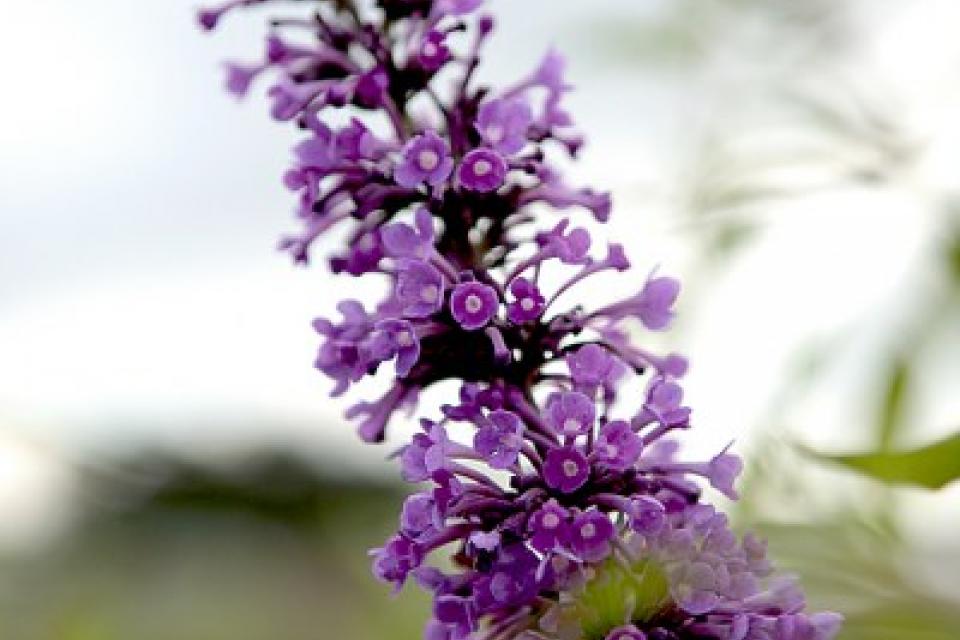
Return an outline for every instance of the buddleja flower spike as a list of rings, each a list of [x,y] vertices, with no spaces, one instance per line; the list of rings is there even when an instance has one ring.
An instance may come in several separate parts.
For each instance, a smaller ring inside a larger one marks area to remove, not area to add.
[[[280,242],[299,264],[309,262],[316,238],[334,227],[346,228],[349,242],[329,260],[332,271],[386,281],[388,294],[371,308],[351,299],[339,303],[340,318],[314,321],[322,340],[316,364],[341,395],[359,380],[393,369],[390,390],[378,400],[361,402],[347,410],[365,441],[380,442],[398,409],[416,406],[419,391],[444,380],[460,381],[459,397],[429,413],[398,457],[403,477],[420,488],[403,503],[397,533],[372,553],[375,576],[400,588],[411,578],[433,594],[433,616],[426,628],[427,640],[542,638],[562,640],[827,640],[835,635],[841,620],[835,613],[804,614],[803,596],[789,579],[771,578],[763,544],[749,535],[738,541],[725,516],[701,500],[704,483],[733,499],[741,461],[728,450],[699,463],[680,459],[673,436],[692,425],[679,382],[688,368],[683,356],[654,354],[634,344],[627,329],[632,322],[650,331],[665,330],[673,318],[679,282],[652,274],[631,297],[597,308],[559,306],[589,277],[630,268],[622,246],[610,243],[598,257],[590,234],[564,217],[538,229],[539,211],[551,208],[606,221],[612,208],[609,195],[569,185],[551,159],[562,153],[574,157],[583,143],[561,103],[568,90],[562,56],[551,50],[533,71],[501,90],[480,85],[473,78],[494,20],[476,14],[482,0],[381,0],[361,8],[349,0],[315,0],[309,17],[276,19],[259,63],[228,66],[228,90],[242,96],[260,76],[269,76],[273,117],[294,123],[304,132],[283,182],[296,193],[302,230]],[[200,13],[200,25],[211,30],[233,9],[269,0],[236,0]],[[647,385],[638,407],[619,395],[623,381],[643,375]],[[540,276],[545,270],[565,275],[552,288]],[[446,554],[453,562],[432,564]]]

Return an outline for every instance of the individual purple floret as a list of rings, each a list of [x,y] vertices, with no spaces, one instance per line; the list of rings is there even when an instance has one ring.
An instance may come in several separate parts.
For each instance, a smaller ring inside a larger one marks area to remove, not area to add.
[[[609,469],[622,471],[632,467],[636,462],[643,448],[643,440],[626,421],[616,420],[606,423],[600,430],[599,435],[595,444],[593,454],[596,461]]]
[[[467,282],[456,285],[450,297],[450,306],[452,315],[462,328],[469,331],[475,330],[486,326],[496,314],[499,304],[499,300],[496,292],[492,287],[476,282]]]
[[[449,176],[453,167],[453,161],[450,156],[449,144],[442,138],[432,131],[428,131],[411,139],[404,147],[401,153],[402,158],[395,171],[394,176],[398,185],[405,187],[412,188],[424,183],[434,187],[441,185]]]
[[[683,392],[679,384],[665,376],[658,376],[653,378],[647,389],[647,398],[639,414],[634,419],[634,425],[644,425],[656,421],[670,428],[687,427],[690,413],[689,408],[681,406],[683,396]]]
[[[421,208],[415,213],[415,227],[402,223],[396,223],[384,226],[380,231],[380,237],[384,252],[388,256],[395,258],[407,258],[425,260],[433,254],[435,237],[432,217],[428,210]]]
[[[543,480],[546,486],[563,494],[568,494],[574,492],[586,483],[590,472],[590,468],[587,457],[576,447],[556,447],[550,449],[547,453],[543,468]]]
[[[646,328],[655,331],[663,330],[668,326],[674,315],[672,308],[679,294],[680,286],[678,281],[672,278],[664,277],[650,278],[638,294],[624,301],[607,307],[601,310],[604,315],[612,319],[616,319],[633,316],[639,319]]]
[[[520,99],[497,99],[484,102],[479,108],[476,127],[483,141],[501,154],[512,155],[522,150],[527,143],[529,130],[533,120],[532,112],[528,103]]]
[[[650,495],[639,495],[627,503],[619,503],[627,505],[626,512],[632,529],[635,533],[650,535],[659,533],[666,525],[667,518],[665,505]]]
[[[508,469],[516,463],[523,443],[523,423],[517,415],[509,411],[497,410],[489,414],[486,424],[479,428],[474,439],[474,449],[492,468],[501,469]]]
[[[407,260],[401,263],[396,283],[396,297],[401,306],[403,316],[411,318],[424,318],[432,315],[442,308],[444,291],[444,285],[441,273],[427,262],[416,260]]]
[[[681,385],[689,364],[681,354],[658,354],[640,345],[635,330],[663,331],[674,318],[680,284],[670,276],[650,275],[632,296],[596,306],[584,283],[605,294],[624,287],[601,282],[631,267],[622,244],[607,244],[573,220],[607,221],[613,207],[608,194],[571,184],[557,167],[577,156],[584,143],[562,101],[570,89],[564,59],[554,50],[508,88],[485,86],[475,76],[494,23],[479,0],[312,0],[301,13],[276,20],[259,59],[226,65],[228,92],[241,97],[263,84],[274,119],[294,123],[300,136],[282,183],[294,193],[298,230],[279,242],[298,264],[308,263],[321,237],[334,231],[346,240],[328,258],[333,273],[379,281],[384,295],[372,305],[346,299],[336,306],[343,319],[314,321],[321,343],[315,364],[340,396],[366,378],[379,377],[387,388],[378,399],[357,401],[346,413],[366,443],[396,438],[391,425],[402,409],[415,410],[422,389],[461,389],[436,407],[424,407],[419,429],[397,452],[400,474],[417,488],[401,507],[396,533],[372,553],[374,575],[397,589],[412,581],[431,593],[433,605],[425,640],[831,640],[842,620],[833,613],[805,613],[803,595],[791,581],[772,577],[764,543],[748,534],[740,540],[705,497],[717,492],[734,499],[742,461],[726,449],[707,460],[685,460],[674,437],[693,428]],[[201,27],[212,30],[234,9],[272,0],[234,0],[199,13]],[[565,212],[559,217],[540,213],[546,208]]]
[[[414,541],[426,539],[431,534],[437,532],[434,524],[436,520],[436,503],[432,496],[426,493],[417,493],[410,496],[405,500],[400,517],[400,532],[409,539]]]
[[[549,554],[570,546],[570,512],[559,504],[556,500],[551,499],[530,516],[528,523],[529,545],[536,551],[542,554]]]
[[[608,515],[598,510],[592,509],[581,513],[571,522],[569,550],[582,562],[596,562],[607,557],[611,550],[610,542],[616,534],[616,530]]]
[[[485,193],[499,189],[504,183],[508,168],[506,161],[500,154],[491,149],[479,148],[471,151],[465,155],[457,171],[457,181],[464,188],[470,191]]]
[[[589,343],[575,350],[567,358],[567,363],[573,383],[579,389],[592,395],[596,389],[614,384],[618,378],[621,371],[617,366],[616,358],[609,350],[597,344]]]
[[[723,453],[712,458],[708,465],[706,476],[713,487],[731,499],[737,499],[738,495],[734,488],[735,481],[743,469],[743,463],[739,457],[728,453]]]
[[[417,58],[423,69],[429,72],[435,72],[441,68],[452,59],[451,53],[445,42],[446,34],[435,30],[431,30],[424,37],[417,52]]]
[[[534,321],[540,316],[544,309],[546,300],[540,292],[537,286],[530,281],[522,277],[516,277],[508,289],[515,299],[507,305],[507,316],[514,324],[522,324]]]
[[[412,324],[404,320],[395,319],[380,321],[375,327],[372,337],[371,352],[376,360],[383,361],[390,360],[396,357],[396,372],[398,376],[406,376],[419,358],[420,351],[419,342]]]
[[[556,392],[551,394],[546,403],[546,417],[548,425],[558,434],[568,437],[574,437],[592,432],[595,420],[595,409],[594,402],[582,393],[576,392]]]
[[[411,571],[418,567],[422,561],[422,547],[410,539],[399,535],[390,540],[385,546],[373,553],[374,560],[373,567],[374,574],[383,581],[393,583],[398,589],[402,587]]]

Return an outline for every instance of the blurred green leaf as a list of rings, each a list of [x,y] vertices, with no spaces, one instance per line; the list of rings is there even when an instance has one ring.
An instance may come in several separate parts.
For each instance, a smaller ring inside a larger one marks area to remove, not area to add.
[[[877,443],[879,451],[885,452],[890,450],[898,432],[904,424],[907,390],[911,373],[910,366],[906,358],[898,357],[891,364],[886,383],[886,387],[881,399],[880,413],[877,425]]]
[[[590,41],[606,59],[625,62],[634,65],[640,62],[652,66],[673,65],[682,66],[694,64],[703,60],[705,53],[697,33],[686,24],[659,21],[645,22],[622,16],[599,19],[586,33],[603,33],[605,37]]]
[[[706,214],[752,206],[787,196],[787,190],[774,186],[770,186],[757,183],[751,184],[736,184],[733,176],[725,176],[726,181],[717,179],[716,171],[712,177],[713,183],[700,185],[692,195],[689,207],[693,213]]]
[[[757,231],[757,225],[744,221],[730,220],[718,226],[709,240],[710,243],[707,250],[717,255],[726,255],[738,249],[753,238]]]
[[[960,283],[960,230],[954,234],[954,236],[947,249],[947,260],[949,269],[955,283]]]
[[[960,477],[960,432],[943,440],[915,450],[900,452],[881,452],[847,455],[834,455],[812,452],[817,458],[842,465],[887,483],[911,485],[934,489],[938,489]]]

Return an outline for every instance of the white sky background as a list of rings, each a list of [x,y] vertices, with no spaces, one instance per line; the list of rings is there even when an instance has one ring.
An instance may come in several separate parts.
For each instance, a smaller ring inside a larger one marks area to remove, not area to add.
[[[291,199],[278,183],[295,133],[270,121],[260,98],[238,105],[223,93],[219,60],[257,56],[264,15],[231,15],[222,31],[209,38],[194,29],[192,1],[34,0],[6,3],[0,27],[0,386],[0,545],[5,521],[18,523],[17,536],[31,535],[50,523],[43,515],[60,511],[71,484],[63,459],[134,443],[169,443],[200,453],[228,452],[255,443],[296,442],[322,455],[332,450],[382,469],[382,451],[360,446],[339,415],[345,404],[325,397],[330,384],[310,367],[317,343],[308,320],[329,310],[350,283],[330,278],[320,266],[300,271],[272,249],[279,234],[294,228]],[[838,193],[785,208],[753,249],[737,259],[726,276],[694,292],[696,316],[682,318],[678,333],[656,341],[689,354],[695,364],[687,387],[700,429],[694,450],[706,454],[757,427],[796,350],[813,338],[829,337],[875,314],[895,318],[912,300],[898,283],[916,282],[914,270],[930,246],[932,223],[911,195]],[[596,11],[627,15],[656,11],[660,1],[493,0],[499,27],[483,76],[504,83],[533,66],[549,43],[557,44],[571,59],[571,78],[578,88],[568,105],[591,143],[576,174],[586,183],[613,189],[616,206],[609,236],[625,239],[636,267],[634,289],[653,265],[681,277],[691,263],[686,237],[665,204],[638,200],[643,186],[670,181],[689,133],[729,71],[720,58],[714,75],[693,86],[632,72],[624,65],[598,68],[600,58],[582,27]],[[873,4],[861,21],[870,35],[848,63],[901,96],[903,118],[936,143],[917,180],[931,192],[956,187],[960,142],[958,84],[960,4],[947,0]],[[862,443],[862,430],[844,429],[864,408],[853,400],[886,324],[860,332],[850,361],[791,423],[802,425],[809,440],[839,447]],[[956,333],[931,374],[945,378],[917,418],[930,436],[955,425],[960,411]]]

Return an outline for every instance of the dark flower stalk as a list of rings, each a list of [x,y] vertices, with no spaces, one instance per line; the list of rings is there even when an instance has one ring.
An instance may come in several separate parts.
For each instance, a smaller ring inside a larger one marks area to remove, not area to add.
[[[688,363],[679,354],[655,355],[633,344],[626,330],[632,322],[653,332],[668,328],[680,287],[675,279],[651,274],[633,296],[592,311],[579,305],[559,310],[561,295],[583,290],[582,282],[605,271],[625,272],[630,266],[621,245],[609,243],[602,257],[592,254],[592,235],[565,218],[538,229],[539,209],[582,210],[603,223],[612,210],[609,195],[568,184],[550,158],[576,155],[582,142],[561,102],[568,91],[562,58],[552,50],[533,71],[505,90],[478,85],[473,76],[494,20],[474,14],[483,0],[380,0],[362,8],[350,0],[313,0],[308,16],[274,20],[261,62],[228,66],[228,90],[241,96],[261,74],[273,78],[268,93],[275,119],[294,122],[304,132],[283,182],[297,194],[301,231],[280,242],[299,264],[309,262],[317,237],[336,226],[348,229],[348,243],[329,262],[333,272],[379,278],[388,284],[386,297],[370,309],[354,299],[339,303],[340,320],[318,319],[313,324],[323,339],[315,365],[335,382],[334,396],[392,363],[393,379],[386,395],[348,409],[364,441],[381,442],[396,411],[416,405],[419,390],[449,379],[461,382],[460,396],[439,409],[398,453],[403,478],[423,486],[403,503],[398,533],[372,553],[374,574],[399,589],[411,578],[434,594],[434,611],[425,633],[428,640],[543,638],[598,640],[828,640],[840,626],[836,613],[805,614],[802,595],[789,579],[771,578],[763,544],[749,535],[738,541],[725,516],[701,500],[703,482],[731,498],[742,461],[727,450],[702,463],[679,460],[673,434],[691,427],[680,384]],[[237,0],[200,13],[200,25],[212,30],[231,9],[268,0]],[[647,381],[639,406],[622,406],[622,382],[640,375]],[[558,287],[545,289],[540,275],[546,270],[567,274]],[[449,563],[427,563],[446,555]]]

